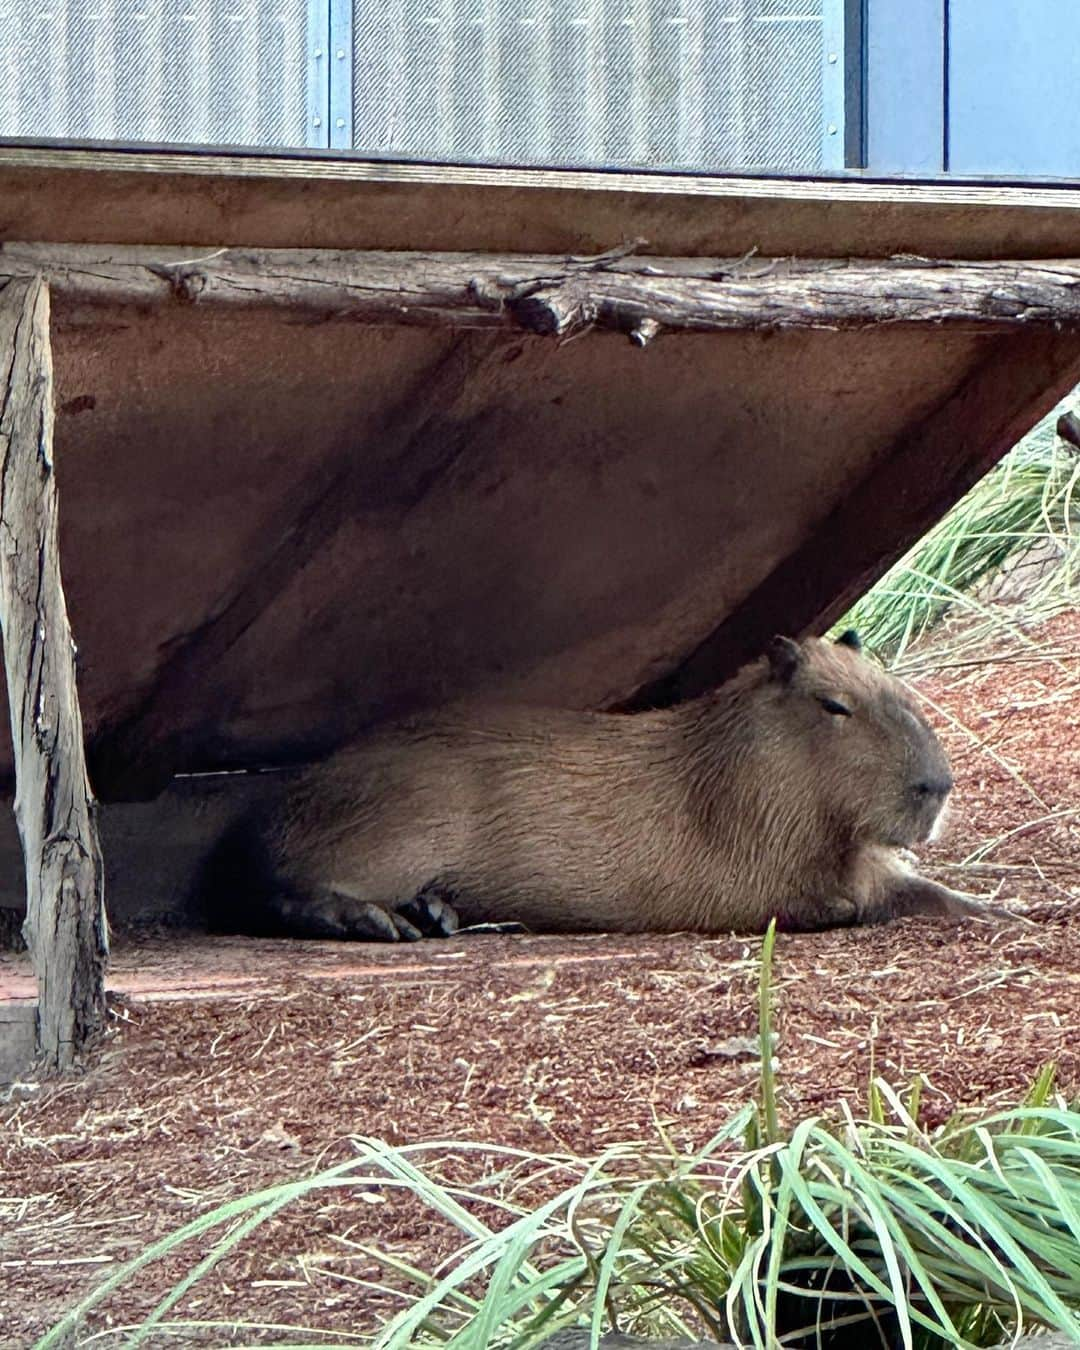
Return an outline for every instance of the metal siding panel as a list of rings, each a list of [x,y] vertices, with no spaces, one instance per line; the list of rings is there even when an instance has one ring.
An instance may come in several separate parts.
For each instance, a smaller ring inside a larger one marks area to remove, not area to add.
[[[271,146],[308,144],[308,0],[48,0],[0,0],[0,136]]]
[[[14,11],[0,0],[0,127],[16,125],[18,117],[18,39]]]
[[[821,168],[821,0],[539,0],[354,0],[353,144],[357,150],[422,158],[528,164],[713,168],[767,167],[812,170]]]
[[[330,143],[330,57],[329,53],[330,33],[330,0],[309,0],[306,30],[307,54],[306,127],[306,144],[313,147],[328,148]]]
[[[874,173],[935,174],[945,170],[945,0],[868,0],[866,15],[866,166]],[[995,0],[976,0],[982,6]]]
[[[1080,5],[1072,0],[950,0],[948,167],[953,173],[1080,178],[1080,106],[1070,80],[1052,72],[1071,70],[1080,51]]]
[[[687,6],[682,19],[682,43],[680,53],[680,67],[676,97],[678,114],[677,145],[677,159],[683,163],[701,163],[706,120],[705,111],[707,92],[704,76],[704,42],[703,5]]]
[[[822,0],[398,0],[52,0],[0,0],[0,135],[185,143],[353,147],[420,158],[634,167],[819,169],[822,159]]]
[[[820,13],[777,16],[755,16],[752,24],[748,68],[744,91],[752,112],[747,130],[744,164],[820,168],[822,164],[822,56],[822,27]],[[799,80],[776,79],[777,73],[794,67],[800,74]]]
[[[744,28],[733,14],[720,12],[716,7],[707,7],[703,24],[703,130],[701,160],[703,164],[724,164],[737,162],[745,135],[742,107],[732,77],[740,42],[745,40]]]

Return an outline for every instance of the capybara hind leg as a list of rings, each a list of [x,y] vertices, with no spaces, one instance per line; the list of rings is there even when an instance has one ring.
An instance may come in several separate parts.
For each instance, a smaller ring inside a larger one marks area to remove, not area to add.
[[[917,916],[936,917],[955,921],[970,918],[986,918],[999,921],[1016,922],[1019,918],[1003,908],[974,897],[960,893],[922,877],[909,876],[896,878],[865,909],[860,920],[869,924],[886,922],[900,917]]]
[[[333,890],[321,890],[307,895],[282,893],[270,904],[282,930],[296,937],[370,941],[416,941],[424,934],[403,916],[371,902],[361,901]]]
[[[397,907],[397,913],[427,937],[450,937],[459,930],[459,917],[451,902],[450,892],[436,883],[430,883],[419,891],[415,897]]]
[[[781,931],[797,931],[808,932],[850,926],[858,921],[858,910],[855,902],[847,896],[839,895],[826,900],[805,899],[785,913],[777,914],[777,928]]]

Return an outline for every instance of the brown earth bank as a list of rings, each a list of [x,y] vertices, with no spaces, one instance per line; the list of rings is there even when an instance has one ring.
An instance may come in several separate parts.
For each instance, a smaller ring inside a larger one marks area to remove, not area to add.
[[[429,1161],[451,1176],[468,1172],[467,1143],[490,1141],[551,1154],[593,1154],[619,1140],[656,1140],[661,1127],[679,1147],[699,1147],[754,1091],[758,939],[695,936],[475,937],[394,948],[157,933],[120,935],[115,948],[111,1033],[84,1075],[61,1083],[16,1085],[0,1105],[0,1347],[26,1347],[124,1258],[221,1202],[352,1156],[352,1136],[376,1136],[399,1144],[449,1140]],[[991,1108],[1016,1102],[1045,1060],[1055,1060],[1066,1097],[1080,1090],[1080,614],[1061,615],[991,662],[954,662],[916,682],[952,754],[958,786],[951,830],[924,863],[945,882],[1025,908],[1032,925],[945,924],[908,920],[881,928],[780,936],[776,959],[779,1073],[786,1116],[862,1110],[871,1072],[902,1089],[922,1074],[924,1119],[934,1125],[959,1108]],[[197,1285],[169,1316],[284,1324],[357,1333],[374,1309],[353,1281],[375,1271],[360,1246],[371,1243],[420,1263],[455,1246],[434,1218],[387,1192],[325,1192],[265,1225]],[[190,1262],[172,1258],[152,1266],[92,1316],[87,1333],[130,1322],[153,1306]],[[273,1343],[269,1335],[248,1330],[214,1345]],[[25,973],[24,958],[3,958],[0,976]]]

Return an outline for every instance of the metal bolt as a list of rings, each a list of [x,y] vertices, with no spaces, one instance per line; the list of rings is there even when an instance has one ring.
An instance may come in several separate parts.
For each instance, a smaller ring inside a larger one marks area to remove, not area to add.
[[[336,121],[336,127],[340,129],[345,127],[346,123],[344,118],[338,118]]]
[[[833,135],[837,134],[838,128],[835,124],[828,124],[827,130],[829,135]]]
[[[836,64],[838,60],[838,54],[834,52],[829,52],[827,59],[829,64]]]
[[[338,49],[336,52],[337,59],[341,60],[345,59],[346,53],[344,49]]]
[[[320,48],[316,48],[313,54],[315,59],[321,59],[324,54],[323,50]]]
[[[313,126],[318,127],[322,125],[322,118],[316,115],[313,119]]]

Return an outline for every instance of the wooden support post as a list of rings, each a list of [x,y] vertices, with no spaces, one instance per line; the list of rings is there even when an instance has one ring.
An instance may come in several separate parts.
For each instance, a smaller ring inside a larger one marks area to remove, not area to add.
[[[95,818],[96,806],[86,773],[81,716],[76,693],[75,654],[62,587],[58,553],[57,496],[53,460],[53,379],[49,327],[49,291],[42,278],[12,281],[0,291],[0,615],[16,773],[15,813],[25,858],[27,915],[24,931],[38,982],[37,1044],[47,1071],[65,1070],[104,1027],[104,975],[107,947],[102,864]]]

